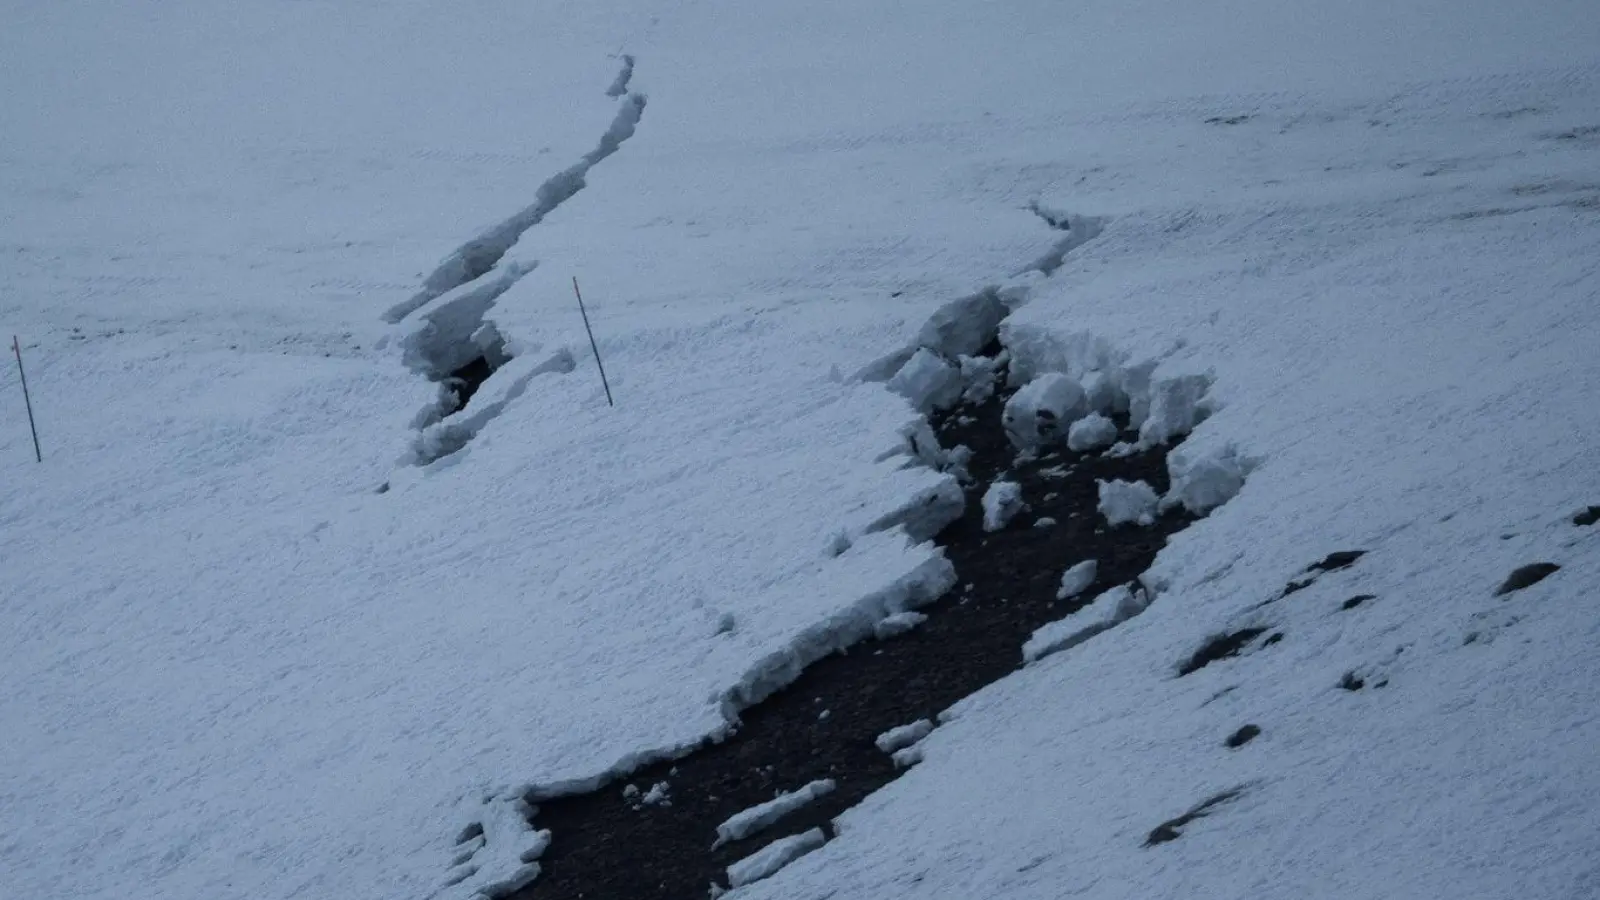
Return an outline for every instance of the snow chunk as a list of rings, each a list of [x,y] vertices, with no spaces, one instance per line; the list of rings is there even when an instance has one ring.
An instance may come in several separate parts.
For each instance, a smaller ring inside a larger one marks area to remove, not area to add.
[[[1005,527],[1011,519],[1025,508],[1020,485],[1014,482],[1004,481],[996,481],[987,490],[982,500],[984,515],[983,527],[986,532],[995,532]]]
[[[1097,411],[1073,423],[1069,428],[1067,442],[1068,448],[1078,453],[1110,446],[1116,441],[1118,430],[1113,421]]]
[[[897,768],[906,768],[918,764],[924,760],[923,746],[919,743],[895,752],[892,756],[892,761]]]
[[[1140,443],[1145,446],[1168,443],[1172,438],[1186,434],[1202,421],[1206,413],[1202,402],[1213,379],[1205,375],[1186,375],[1161,380],[1152,385],[1148,415],[1140,425]]]
[[[1078,595],[1091,586],[1097,575],[1097,560],[1087,560],[1070,567],[1063,575],[1056,595],[1057,599],[1067,599]]]
[[[491,798],[484,803],[477,825],[482,834],[471,841],[446,877],[445,886],[461,885],[476,895],[488,897],[516,891],[535,880],[541,867],[535,862],[549,845],[551,838],[550,830],[535,830],[529,821],[533,812],[523,797],[511,795]]]
[[[998,380],[998,370],[1008,356],[1003,352],[996,357],[985,357],[961,356],[958,360],[964,387],[961,398],[965,403],[980,404],[986,402],[993,396]]]
[[[955,405],[961,397],[963,383],[960,371],[938,354],[925,349],[917,351],[887,383],[888,389],[903,396],[919,411],[925,413],[935,409],[945,409]]]
[[[960,356],[977,354],[996,337],[1001,320],[1008,314],[1008,309],[994,290],[987,290],[977,294],[946,303],[933,313],[919,332],[917,342],[919,346],[953,359]]]
[[[1081,382],[1089,408],[1104,413],[1125,411],[1127,406],[1126,397],[1121,393],[1113,376],[1103,370],[1096,370],[1085,375]]]
[[[712,849],[725,843],[744,839],[770,826],[782,818],[834,790],[837,784],[831,779],[822,779],[811,782],[795,791],[781,795],[774,799],[742,811],[729,818],[717,828],[717,839]]]
[[[1229,501],[1241,490],[1250,467],[1249,461],[1240,457],[1234,447],[1229,444],[1214,452],[1193,453],[1188,451],[1187,446],[1173,451],[1168,457],[1168,467],[1172,486],[1163,501],[1163,507],[1181,505],[1196,514],[1204,514]]]
[[[668,782],[662,781],[654,784],[644,795],[639,802],[643,805],[653,805],[670,806],[671,802],[668,796],[669,786]]]
[[[753,854],[729,866],[727,871],[730,887],[737,888],[769,877],[791,862],[826,844],[826,837],[820,828],[814,828],[801,834],[775,841]]]
[[[888,616],[875,625],[874,634],[879,640],[890,638],[908,632],[926,621],[928,617],[924,614],[913,611],[907,611]]]
[[[1128,482],[1120,480],[1103,481],[1099,483],[1099,509],[1110,526],[1132,523],[1147,526],[1154,523],[1159,499],[1153,488],[1144,481]]]
[[[893,728],[878,736],[875,741],[876,746],[883,752],[893,754],[918,742],[932,732],[934,725],[932,721],[925,718],[909,724]]]
[[[1013,445],[1024,450],[1059,441],[1063,436],[1062,429],[1087,411],[1087,401],[1083,389],[1076,380],[1059,373],[1048,373],[1028,383],[1007,402],[1002,418],[1002,424]]]

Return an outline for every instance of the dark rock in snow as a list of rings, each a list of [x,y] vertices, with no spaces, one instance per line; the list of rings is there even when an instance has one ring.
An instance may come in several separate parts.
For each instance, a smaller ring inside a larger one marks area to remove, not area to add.
[[[1225,742],[1226,746],[1232,749],[1240,748],[1261,734],[1261,729],[1256,724],[1247,724],[1242,726],[1228,737]]]
[[[1494,593],[1495,596],[1503,596],[1531,586],[1541,581],[1560,570],[1561,566],[1548,562],[1540,562],[1522,566],[1513,571]]]
[[[1266,632],[1266,628],[1246,628],[1238,631],[1213,635],[1180,666],[1178,672],[1180,677],[1189,675],[1216,661],[1237,656],[1252,640]]]

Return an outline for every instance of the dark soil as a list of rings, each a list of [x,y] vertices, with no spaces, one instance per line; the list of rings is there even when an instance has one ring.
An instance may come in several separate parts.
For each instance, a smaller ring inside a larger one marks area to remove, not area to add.
[[[794,684],[743,712],[740,728],[722,744],[708,744],[678,760],[651,765],[591,793],[540,802],[534,817],[535,825],[553,832],[536,881],[510,896],[524,900],[704,900],[712,882],[725,886],[725,866],[777,839],[821,826],[831,840],[833,819],[901,774],[889,756],[874,745],[876,737],[891,728],[938,715],[959,700],[1019,668],[1022,645],[1037,627],[1075,611],[1103,590],[1134,580],[1149,567],[1168,536],[1194,520],[1182,512],[1167,515],[1151,527],[1107,528],[1097,512],[1097,479],[1145,480],[1162,493],[1168,488],[1165,447],[1118,459],[1063,452],[1018,465],[1000,424],[1005,394],[979,406],[960,409],[933,422],[945,448],[964,444],[972,450],[966,514],[935,538],[957,569],[958,587],[923,611],[930,619],[900,637],[864,643],[811,665]],[[757,835],[712,849],[718,824],[740,811],[824,777],[836,780],[837,789]],[[983,532],[980,496],[1001,473],[1020,484],[1029,508],[1000,533]],[[1078,561],[1097,559],[1099,576],[1081,600],[1057,601],[1060,574]],[[623,797],[628,784],[645,791],[666,781],[669,804],[645,804]],[[1041,516],[1056,520],[1053,526],[1034,527]]]
[[[1594,525],[1600,522],[1600,506],[1588,506],[1587,508],[1574,515],[1572,519],[1573,524],[1580,527],[1585,527]]]

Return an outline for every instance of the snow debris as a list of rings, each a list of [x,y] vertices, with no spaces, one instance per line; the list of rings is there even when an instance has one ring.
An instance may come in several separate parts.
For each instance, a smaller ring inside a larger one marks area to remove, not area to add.
[[[903,396],[920,412],[947,409],[959,402],[963,389],[962,372],[940,355],[927,349],[919,349],[887,383],[888,389]]]
[[[1002,424],[1013,445],[1022,450],[1029,450],[1060,441],[1065,436],[1064,429],[1087,411],[1087,403],[1083,388],[1072,377],[1059,373],[1048,373],[1032,380],[1009,399],[1002,415]]]
[[[928,618],[925,614],[913,611],[906,611],[886,617],[875,626],[874,635],[880,640],[890,638],[908,632],[925,622]]]
[[[775,841],[757,852],[734,863],[727,868],[728,880],[731,888],[741,887],[769,877],[791,862],[826,844],[826,838],[821,828],[814,828],[801,834]]]
[[[1058,524],[1057,520],[1052,517],[1040,517],[1034,521],[1033,527],[1038,528],[1048,528],[1053,527]]]
[[[792,792],[781,794],[773,800],[749,808],[730,817],[717,827],[717,840],[713,845],[713,849],[725,843],[744,839],[770,826],[789,814],[830,793],[836,788],[836,782],[831,779],[822,779],[811,782]]]
[[[1023,498],[1020,484],[1009,481],[995,481],[987,490],[982,499],[984,514],[983,527],[985,531],[994,532],[1003,529],[1015,516],[1026,508]]]
[[[1203,402],[1212,380],[1208,375],[1186,375],[1159,380],[1153,385],[1148,414],[1140,424],[1140,444],[1146,447],[1170,442],[1174,438],[1188,433],[1205,418],[1209,410]]]
[[[1143,481],[1130,482],[1119,480],[1103,481],[1099,482],[1099,503],[1098,508],[1110,526],[1132,523],[1147,527],[1154,523],[1159,501],[1158,495],[1150,485]]]
[[[1110,446],[1116,441],[1118,430],[1113,421],[1100,413],[1095,412],[1073,423],[1068,430],[1067,444],[1070,449],[1076,452],[1083,452]]]
[[[446,873],[445,886],[458,886],[475,896],[492,897],[517,890],[536,879],[540,871],[537,860],[550,843],[551,833],[547,830],[537,830],[529,823],[533,811],[521,796],[511,794],[493,797],[485,802],[475,823],[480,834],[464,842],[455,858],[456,862]]]
[[[883,752],[891,754],[917,743],[934,730],[934,722],[925,718],[909,724],[895,727],[878,736],[874,744]]]
[[[998,372],[1008,356],[1003,352],[995,357],[976,357],[963,355],[958,359],[963,385],[961,400],[965,403],[977,405],[986,402],[993,396],[998,382]]]
[[[995,290],[986,290],[979,293],[946,303],[935,311],[924,324],[917,337],[917,345],[951,359],[978,354],[995,338],[999,324],[1009,311]]]
[[[669,798],[669,783],[662,781],[654,784],[640,799],[641,805],[649,805],[670,806],[671,802]]]
[[[1089,408],[1103,414],[1126,411],[1127,407],[1126,397],[1121,393],[1113,376],[1105,371],[1097,369],[1086,374],[1081,381]]]
[[[1167,465],[1171,480],[1170,488],[1162,502],[1163,508],[1181,505],[1193,513],[1204,514],[1229,501],[1242,489],[1245,477],[1252,468],[1252,462],[1240,456],[1233,444],[1226,444],[1217,451],[1207,452],[1186,445],[1175,449],[1168,456]]]
[[[1097,575],[1097,561],[1091,559],[1076,564],[1064,572],[1056,595],[1057,599],[1067,599],[1079,595],[1093,583]]]
[[[908,768],[922,762],[925,757],[923,746],[919,743],[894,752],[891,757],[893,764],[898,768]]]

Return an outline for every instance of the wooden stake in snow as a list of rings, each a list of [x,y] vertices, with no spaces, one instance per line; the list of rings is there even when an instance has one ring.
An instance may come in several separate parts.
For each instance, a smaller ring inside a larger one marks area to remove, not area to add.
[[[35,449],[37,462],[42,463],[42,457],[28,389],[20,349],[19,339],[14,334],[13,341],[13,348],[18,367],[32,438]]]
[[[572,282],[593,353],[595,357],[607,398],[609,406],[615,406],[598,349],[586,311],[576,277],[574,275]]]

